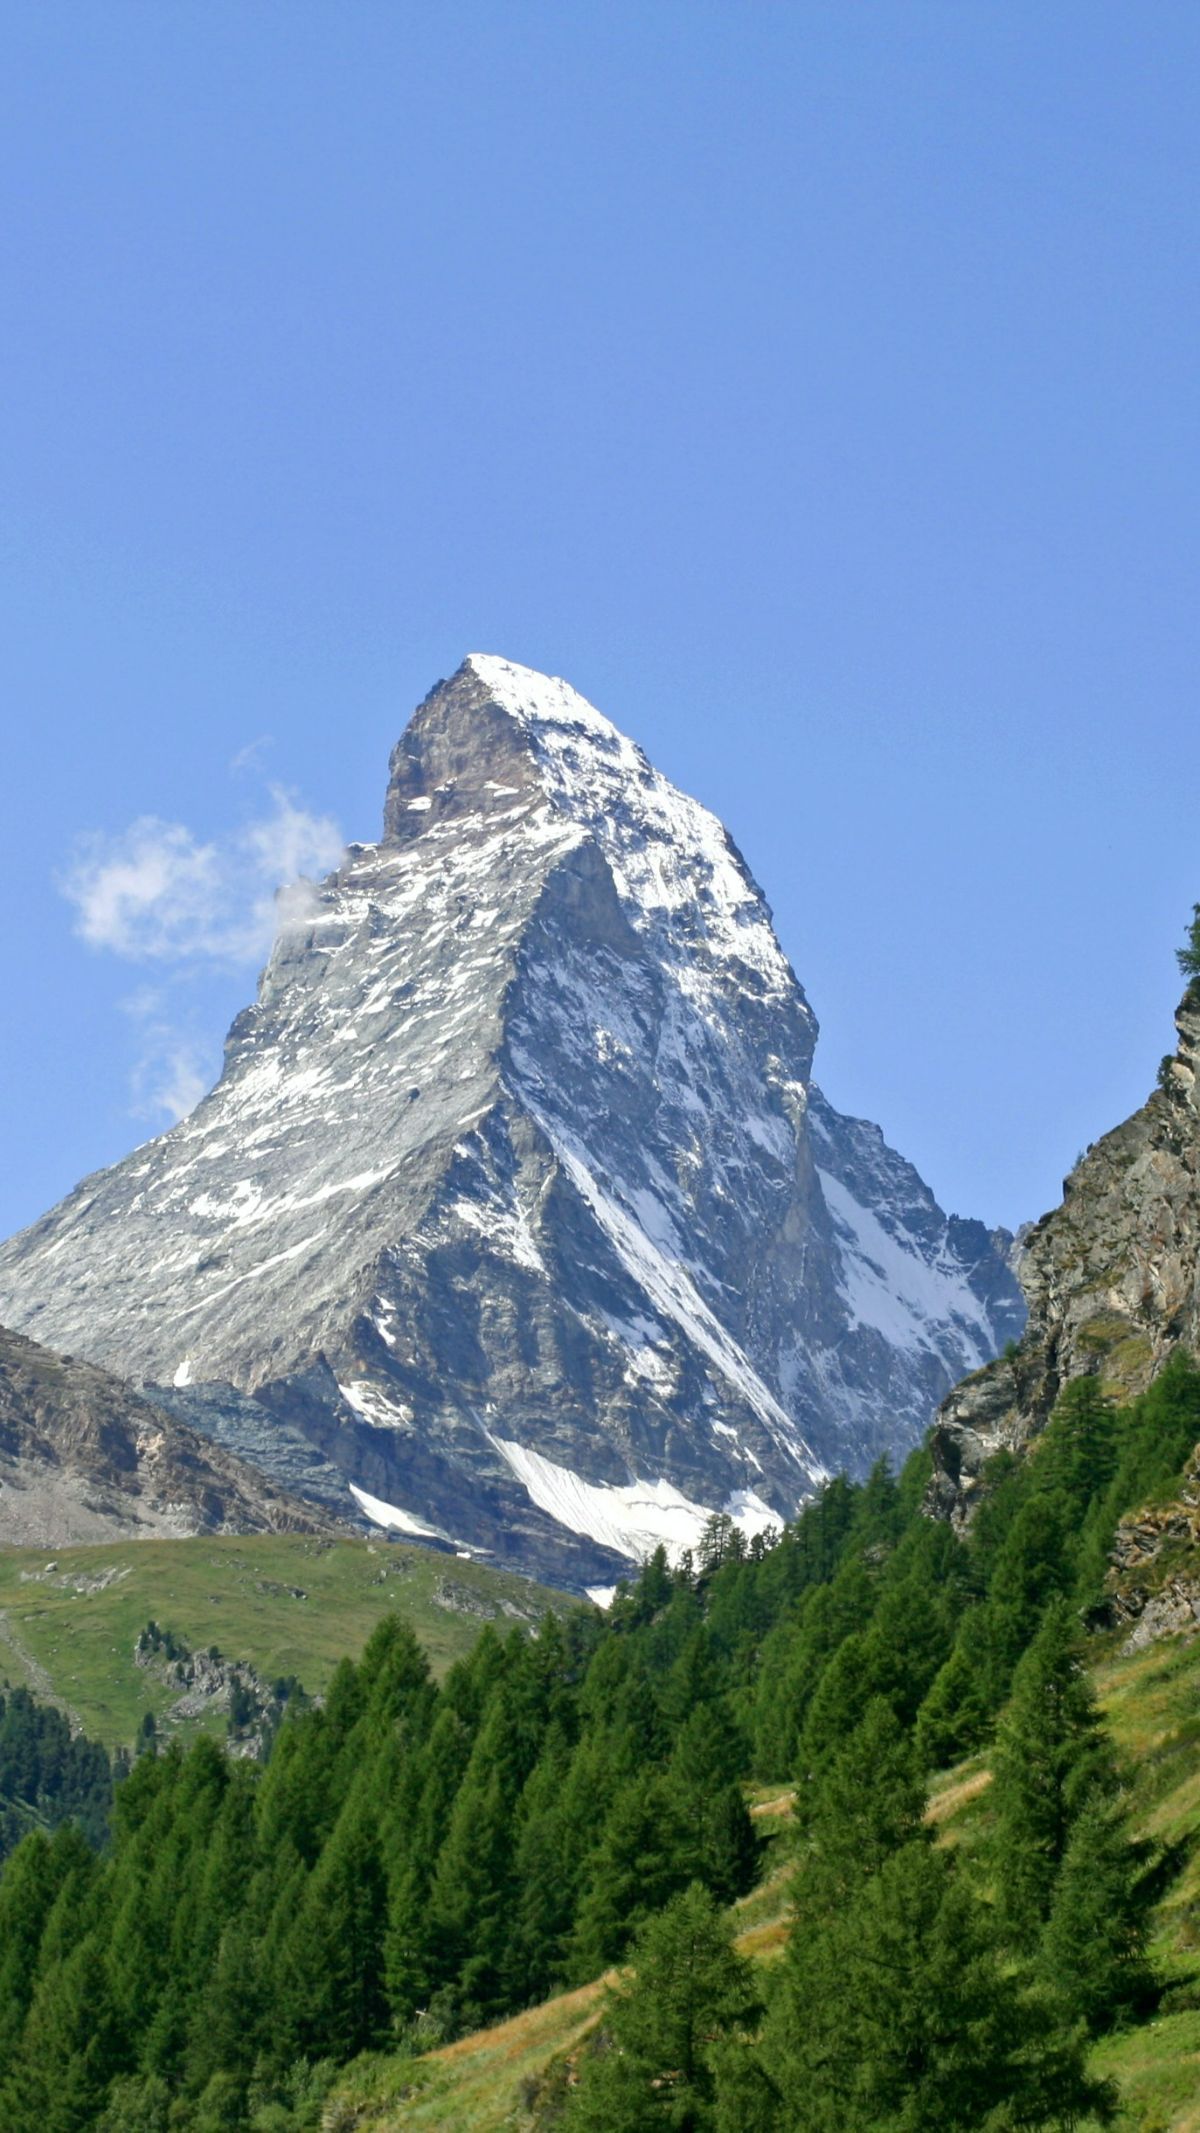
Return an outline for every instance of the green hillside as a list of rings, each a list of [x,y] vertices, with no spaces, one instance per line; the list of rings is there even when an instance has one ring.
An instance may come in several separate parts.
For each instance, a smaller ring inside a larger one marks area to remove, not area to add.
[[[115,1792],[111,1845],[97,1857],[67,1823],[18,1843],[0,1877],[0,2118],[12,2133],[335,2133],[409,2126],[467,2133],[645,2133],[661,2122],[719,2133],[1078,2133],[1093,2113],[1131,2133],[1191,2133],[1200,2066],[1198,1644],[1164,1642],[1122,1658],[1123,1628],[1096,1635],[1115,1524],[1133,1505],[1173,1500],[1200,1429],[1200,1371],[1180,1354],[1139,1401],[1119,1410],[1090,1383],[1068,1386],[1032,1457],[998,1461],[968,1537],[925,1517],[929,1452],[857,1484],[836,1479],[771,1546],[716,1520],[695,1559],[653,1558],[606,1612],[572,1606],[528,1636],[507,1612],[538,1599],[443,1558],[302,1541],[110,1551],[11,1565],[0,1601],[28,1656],[82,1703],[154,1616],[149,1673],[169,1696],[174,1639],[236,1647],[269,1675],[305,1670],[326,1701],[286,1719],[266,1764],[225,1758],[208,1739],[141,1756]],[[438,1610],[471,1648],[435,1682],[417,1636]],[[597,1979],[632,1968],[607,2050],[573,2053],[605,2007]],[[693,1996],[685,2051],[671,2011],[679,1977]],[[319,1617],[327,1641],[299,1646],[297,1625]],[[131,1704],[106,1724],[128,1735]],[[330,1669],[340,1643],[362,1654]]]
[[[151,1619],[195,1651],[215,1646],[228,1658],[247,1662],[266,1680],[295,1675],[309,1694],[322,1693],[339,1658],[358,1655],[381,1616],[397,1610],[412,1627],[438,1676],[471,1648],[483,1624],[529,1623],[548,1606],[565,1607],[570,1601],[512,1574],[413,1545],[353,1538],[331,1541],[296,1534],[119,1543],[59,1550],[0,1549],[0,1685],[28,1686],[109,1748],[132,1743],[148,1710],[169,1733],[213,1729],[216,1718],[173,1723],[167,1718],[180,1687],[134,1662],[138,1635]]]
[[[1135,1774],[1133,1824],[1138,1833],[1176,1851],[1185,1861],[1155,1914],[1152,1952],[1167,1988],[1153,2018],[1100,2040],[1094,2051],[1094,2068],[1119,2086],[1117,2133],[1200,2133],[1200,1640],[1162,1642],[1131,1658],[1107,1657],[1095,1667],[1095,1687],[1108,1724]],[[601,2017],[604,1982],[598,1980],[419,2058],[372,2054],[349,2067],[326,2109],[331,2121],[367,2133],[539,2133],[552,2122],[549,2100]],[[943,1843],[975,1846],[987,1835],[990,1774],[982,1757],[939,1774],[931,1788],[929,1814]],[[757,1962],[777,1959],[789,1930],[790,1869],[786,1862],[732,1909],[738,1948]],[[790,1798],[761,1786],[751,1800],[758,1828],[785,1827]]]

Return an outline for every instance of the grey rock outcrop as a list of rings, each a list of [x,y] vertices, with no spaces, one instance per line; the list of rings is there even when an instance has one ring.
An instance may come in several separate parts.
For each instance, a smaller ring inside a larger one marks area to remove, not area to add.
[[[202,1532],[333,1531],[333,1524],[247,1464],[181,1424],[108,1371],[50,1351],[23,1336],[0,1330],[0,1544],[58,1547],[138,1537],[184,1537]]]
[[[422,704],[393,754],[381,842],[354,846],[299,919],[296,898],[253,1005],[232,1026],[220,1083],[176,1129],[95,1177],[0,1251],[0,1315],[165,1389],[176,1411],[278,1471],[282,1480],[330,1499],[330,1474],[341,1475],[368,1516],[568,1582],[607,1581],[658,1538],[683,1546],[718,1509],[752,1529],[791,1511],[832,1471],[908,1450],[948,1386],[1021,1330],[1024,1309],[1006,1260],[1010,1239],[944,1215],[916,1174],[868,1124],[839,1116],[811,1083],[816,1020],[775,938],[767,905],[725,831],[568,686],[494,658],[474,657]]]
[[[1128,1629],[1122,1651],[1132,1653],[1164,1636],[1185,1633],[1193,1636],[1200,1627],[1200,1446],[1182,1475],[1178,1496],[1172,1501],[1141,1506],[1120,1521],[1112,1548],[1106,1594],[1093,1614],[1096,1627]]]
[[[1189,990],[1176,1015],[1178,1048],[1147,1104],[1089,1149],[1064,1182],[1064,1201],[1029,1231],[1018,1268],[1029,1308],[1027,1329],[1016,1348],[954,1388],[940,1410],[934,1436],[935,1470],[931,1506],[960,1523],[970,1519],[987,1461],[998,1449],[1021,1449],[1044,1429],[1062,1385],[1084,1373],[1095,1374],[1114,1397],[1128,1399],[1143,1391],[1178,1344],[1200,1353],[1200,1113],[1196,1074],[1200,1003]]]

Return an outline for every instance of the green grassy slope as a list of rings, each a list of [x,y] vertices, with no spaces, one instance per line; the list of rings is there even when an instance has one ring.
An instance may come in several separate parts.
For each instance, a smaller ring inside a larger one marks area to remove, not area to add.
[[[1118,2133],[1200,2133],[1200,1640],[1166,1640],[1129,1659],[1105,1655],[1096,1668],[1097,1688],[1115,1737],[1134,1770],[1135,1821],[1140,1832],[1171,1848],[1176,1867],[1158,1910],[1154,1955],[1167,1990],[1152,2020],[1103,2040],[1094,2054],[1097,2069],[1116,2080],[1122,2097]],[[348,2126],[367,2133],[531,2133],[537,2122],[537,2099],[551,2067],[574,2052],[600,2016],[601,1985],[598,1981],[417,2060],[374,2055],[349,2067],[334,2093]],[[978,1757],[937,1777],[929,1805],[941,1841],[971,1844],[987,1830],[987,1759]],[[788,1875],[785,1866],[734,1909],[742,1952],[766,1961],[778,1955],[787,1933]],[[753,1802],[764,1828],[786,1808],[786,1796],[764,1787]]]
[[[328,1541],[296,1534],[124,1542],[62,1550],[0,1549],[0,1684],[26,1685],[57,1703],[108,1747],[131,1743],[146,1710],[161,1719],[180,1691],[133,1663],[137,1635],[151,1617],[195,1650],[217,1645],[226,1657],[250,1662],[265,1679],[296,1674],[310,1694],[322,1692],[339,1658],[357,1655],[382,1614],[397,1609],[411,1624],[439,1675],[473,1644],[485,1621],[501,1630],[571,1601],[514,1575],[416,1546],[352,1538]]]

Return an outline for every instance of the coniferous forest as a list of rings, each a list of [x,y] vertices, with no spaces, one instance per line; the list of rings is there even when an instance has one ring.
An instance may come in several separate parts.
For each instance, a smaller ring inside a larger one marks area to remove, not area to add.
[[[929,1454],[856,1485],[838,1479],[770,1545],[714,1520],[697,1559],[652,1558],[606,1613],[581,1608],[502,1639],[489,1627],[439,1686],[400,1618],[385,1618],[357,1663],[343,1662],[324,1703],[286,1718],[263,1765],[230,1759],[213,1741],[143,1751],[111,1787],[105,1758],[18,1692],[0,1721],[5,1816],[30,1818],[0,1877],[0,2121],[8,2133],[295,2133],[317,2125],[337,2069],[372,2048],[413,2054],[622,1965],[598,2040],[543,2098],[540,2123],[624,2133],[659,2125],[731,2133],[902,2133],[1105,2123],[1113,2098],[1087,2069],[1088,2041],[1154,2005],[1145,1921],[1171,1864],[1130,1837],[1122,1772],[1085,1678],[1086,1634],[1118,1516],[1171,1482],[1200,1435],[1200,1372],[1178,1352],[1145,1396],[1118,1411],[1089,1379],[1071,1383],[1030,1456],[995,1460],[985,1501],[965,1541],[923,1512]],[[924,1807],[930,1774],[985,1744],[993,1774],[988,1838],[966,1858],[934,1840]],[[734,1949],[726,1910],[783,1851],[793,1862],[792,1927],[780,1962],[753,1970]],[[748,1779],[794,1787],[794,1813],[763,1841],[745,1803]]]

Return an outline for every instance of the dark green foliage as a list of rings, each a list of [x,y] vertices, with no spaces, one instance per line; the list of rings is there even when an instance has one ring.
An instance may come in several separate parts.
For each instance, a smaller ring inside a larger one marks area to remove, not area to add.
[[[670,1780],[676,1792],[684,1824],[690,1829],[697,1865],[706,1886],[722,1901],[731,1902],[748,1891],[756,1878],[757,1844],[739,1781],[747,1763],[745,1744],[720,1702],[694,1703],[678,1729],[670,1767]]]
[[[944,1767],[970,1752],[986,1737],[996,1706],[995,1682],[999,1671],[994,1654],[991,1618],[985,1605],[971,1609],[962,1620],[952,1652],[939,1671],[918,1714],[914,1738],[923,1766],[928,1770]]]
[[[999,2126],[1070,2127],[1089,2109],[1110,2116],[1107,2093],[1086,2078],[1078,2041],[1057,2031],[1053,2010],[1006,1970],[991,1937],[986,1912],[945,1854],[917,1840],[894,1850],[847,1904],[812,1917],[801,1912],[784,1957],[783,1974],[764,2040],[764,2063],[781,2100],[774,2124],[786,2133],[958,2133]]]
[[[595,1976],[621,1956],[638,1925],[692,1878],[698,1864],[696,1833],[688,1827],[679,1793],[665,1778],[650,1773],[629,1778],[616,1794],[605,1821],[599,1843],[589,1865],[589,1884],[577,1915],[571,1958],[571,1974],[578,1983]]]
[[[272,1985],[270,2019],[281,2055],[318,2061],[327,2057],[344,2058],[372,2046],[384,2032],[388,2013],[384,1987],[384,1944],[387,1916],[387,1896],[374,1817],[361,1792],[350,1800],[306,1885],[290,1934],[283,1944]]]
[[[731,1929],[704,1888],[694,1883],[642,1927],[632,1953],[633,1976],[609,1991],[600,2041],[586,2057],[563,2121],[564,2133],[650,2133],[658,2125],[682,2133],[704,2133],[715,2127],[718,2074],[724,2056],[724,2080],[730,2089],[738,2083],[730,2060],[761,2011],[752,1967],[733,1950]]]
[[[1200,982],[1200,903],[1193,906],[1193,914],[1184,946],[1176,951],[1176,959],[1181,973],[1188,981],[1188,995]]]
[[[929,1841],[923,1821],[926,1794],[910,1730],[906,1732],[885,1700],[875,1699],[820,1779],[797,1795],[796,1813],[801,1832],[799,1903],[807,1910],[839,1908],[904,1843]]]
[[[1147,1391],[1114,1419],[1115,1467],[1107,1487],[1092,1500],[1084,1522],[1079,1550],[1079,1573],[1076,1589],[1082,1605],[1095,1601],[1100,1593],[1118,1520],[1126,1511],[1170,1492],[1200,1436],[1200,1372],[1183,1349],[1176,1349]]]
[[[996,1709],[1008,1693],[1015,1668],[1048,1605],[1070,1588],[1073,1578],[1073,1546],[1076,1524],[1070,1500],[1060,1491],[1032,1494],[1019,1508],[999,1550],[989,1584],[987,1606],[990,1661],[988,1689],[992,1709]]]
[[[1115,1789],[1115,1770],[1083,1667],[1081,1634],[1067,1603],[1060,1602],[1049,1610],[1040,1630],[1018,1667],[1011,1701],[999,1728],[993,1759],[992,1794],[1000,1915],[1015,1945],[1032,1948],[1049,1917],[1058,1878],[1077,1818],[1088,1801]]]
[[[112,1771],[105,1749],[81,1735],[73,1737],[66,1720],[56,1708],[37,1702],[27,1690],[19,1687],[0,1696],[0,1860],[7,1856],[33,1826],[50,1830],[67,1820],[77,1821],[91,1843],[98,1847],[105,1841],[112,1798]]]
[[[1156,1982],[1145,1947],[1150,1903],[1147,1847],[1131,1842],[1118,1801],[1093,1793],[1076,1818],[1056,1882],[1040,1958],[1048,1982],[1072,2016],[1080,2016],[1094,2033],[1105,2029],[1153,1999]]]
[[[27,1836],[10,1860],[0,1884],[0,2069],[11,2064],[35,1989],[43,1954],[67,1945],[84,1915],[84,1902],[95,1875],[94,1859],[78,1829],[64,1823],[49,1842],[40,1832]]]
[[[1038,1485],[1044,1490],[1063,1494],[1077,1516],[1084,1514],[1093,1499],[1106,1491],[1114,1475],[1117,1457],[1117,1419],[1113,1403],[1103,1393],[1096,1378],[1083,1375],[1069,1382],[1059,1397],[1051,1422],[1035,1452]]]
[[[212,1741],[162,1747],[151,1731],[113,1798],[109,1849],[98,1859],[76,1825],[100,1769],[17,1696],[0,1713],[13,1803],[64,1826],[24,1837],[0,1879],[0,2123],[7,2133],[283,2132],[316,2124],[334,2066],[397,2035],[455,2034],[626,1960],[637,1936],[638,1984],[616,2004],[570,2108],[576,2126],[690,2126],[718,2133],[902,2133],[1067,2125],[1086,2102],[1076,2034],[1124,2019],[1152,1989],[1145,1958],[1146,1863],[1123,1831],[1119,1781],[1080,1672],[1078,1609],[1095,1597],[1115,1520],[1145,1496],[1171,1488],[1200,1431],[1200,1372],[1178,1355],[1141,1400],[1115,1411],[1091,1380],[1069,1387],[1031,1457],[994,1461],[987,1500],[966,1543],[922,1515],[929,1455],[916,1453],[897,1477],[881,1464],[860,1488],[838,1479],[769,1548],[717,1519],[690,1564],[655,1555],[603,1616],[585,1610],[503,1638],[490,1628],[439,1688],[403,1625],[386,1621],[316,1710],[289,1693],[268,1763],[233,1762]],[[796,1844],[798,1922],[758,2048],[751,1995],[713,1910],[751,1887],[762,1853],[744,1796],[749,1774],[781,1783],[798,1776],[795,1833],[769,1841]],[[930,1767],[993,1740],[986,1893],[929,1840],[922,1780]]]

